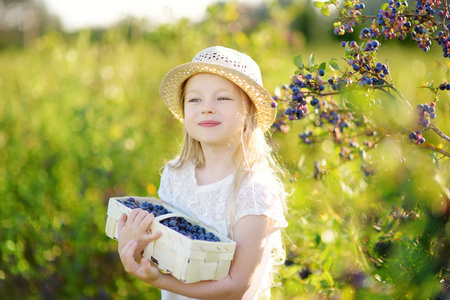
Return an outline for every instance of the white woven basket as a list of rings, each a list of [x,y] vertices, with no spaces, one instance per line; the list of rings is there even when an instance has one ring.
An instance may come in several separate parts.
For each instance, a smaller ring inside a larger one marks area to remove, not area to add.
[[[150,227],[150,231],[162,231],[162,236],[158,239],[151,242],[144,250],[144,256],[154,262],[162,272],[171,274],[176,278],[186,283],[190,283],[205,280],[217,280],[227,276],[235,250],[236,243],[232,240],[187,215],[181,211],[174,208],[167,203],[151,197],[142,197],[132,196],[137,202],[148,202],[163,206],[172,213],[159,216],[155,218]],[[211,232],[219,238],[221,242],[211,242],[191,239],[160,223],[163,220],[172,217],[183,217],[193,225],[197,224],[204,227],[207,232]],[[129,214],[133,210],[119,202],[130,198],[130,195],[126,197],[114,197],[109,199],[106,226],[106,235],[117,240],[118,234],[118,221],[123,213]]]

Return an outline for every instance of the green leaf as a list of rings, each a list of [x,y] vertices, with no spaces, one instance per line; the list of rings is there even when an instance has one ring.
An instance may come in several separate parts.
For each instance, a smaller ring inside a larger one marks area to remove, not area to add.
[[[329,287],[333,286],[334,282],[332,275],[328,272],[324,272],[323,271],[322,276],[326,281],[326,283],[327,283]]]
[[[331,67],[335,70],[340,70],[340,68],[338,64],[337,63],[336,59],[331,59],[329,63]]]
[[[329,272],[331,268],[332,262],[332,257],[328,257],[325,261],[324,265],[323,266],[323,271],[325,272]]]
[[[352,53],[352,49],[351,51],[349,44],[351,43],[349,42],[347,42],[345,48],[345,54],[348,55]]]
[[[313,66],[314,64],[315,58],[313,54],[311,54],[309,59],[308,62],[308,66]]]
[[[326,62],[322,62],[319,66],[318,69],[322,69],[325,70],[326,68]]]
[[[387,10],[387,9],[389,5],[388,3],[384,3],[381,7],[382,10]]]
[[[321,9],[321,13],[326,16],[330,16],[330,11],[329,6],[326,6]]]
[[[304,65],[302,61],[302,59],[301,55],[297,55],[294,59],[294,65],[298,67],[299,69],[303,69]]]
[[[319,245],[321,241],[321,236],[317,233],[316,232],[315,241],[316,245]]]
[[[324,5],[324,2],[318,1],[314,1],[313,3],[315,7],[320,8],[324,7],[325,3]]]

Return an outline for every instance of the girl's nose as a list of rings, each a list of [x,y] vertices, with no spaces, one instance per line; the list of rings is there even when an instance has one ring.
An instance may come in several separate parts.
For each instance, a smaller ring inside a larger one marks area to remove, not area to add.
[[[202,114],[214,114],[216,111],[214,104],[214,101],[204,101],[203,104],[202,110]]]

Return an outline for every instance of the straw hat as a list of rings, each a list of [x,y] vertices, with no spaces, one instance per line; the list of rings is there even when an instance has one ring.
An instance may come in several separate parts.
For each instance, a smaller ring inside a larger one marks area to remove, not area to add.
[[[235,50],[219,46],[216,46],[205,49],[197,54],[191,62],[180,65],[168,72],[162,81],[159,90],[160,95],[176,118],[183,122],[183,110],[180,99],[182,90],[182,85],[185,80],[194,75],[200,73],[209,73],[219,75],[231,81],[241,88],[246,93],[256,106],[257,110],[257,117],[258,125],[264,133],[274,122],[276,115],[276,109],[270,105],[273,101],[269,92],[263,87],[260,69],[254,60],[247,55],[239,52]]]

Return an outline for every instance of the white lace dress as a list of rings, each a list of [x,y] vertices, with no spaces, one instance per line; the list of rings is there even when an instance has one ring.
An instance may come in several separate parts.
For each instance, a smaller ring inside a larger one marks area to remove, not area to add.
[[[227,202],[232,193],[233,174],[217,182],[206,185],[197,185],[195,174],[195,168],[193,164],[188,164],[184,168],[177,170],[166,166],[163,172],[158,193],[160,198],[168,202],[175,207],[189,214],[193,217],[200,220],[206,225],[226,236],[231,237],[228,226],[229,210]],[[235,207],[235,222],[246,215],[265,215],[276,221],[276,229],[287,227],[287,223],[284,216],[282,204],[275,193],[271,188],[271,176],[258,169],[250,178],[246,178],[238,195]],[[270,249],[266,250],[263,260],[266,265],[258,291],[258,299],[265,299],[270,298],[270,270],[272,266],[270,262]],[[161,300],[185,300],[189,298],[161,290]],[[280,243],[280,231],[276,230],[269,239],[276,243]]]

